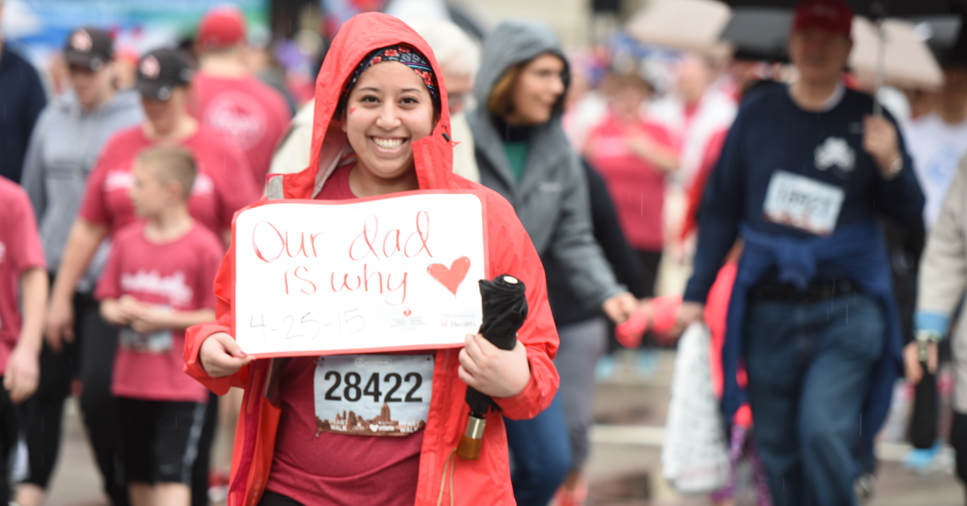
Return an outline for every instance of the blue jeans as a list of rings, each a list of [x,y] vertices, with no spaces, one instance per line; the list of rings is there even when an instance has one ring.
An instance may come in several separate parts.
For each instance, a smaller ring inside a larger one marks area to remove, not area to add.
[[[560,391],[550,406],[531,420],[511,420],[505,417],[506,430],[511,459],[512,481],[515,499],[519,506],[546,506],[551,500],[571,467],[571,452],[567,426],[561,402]]]
[[[751,305],[748,319],[746,349],[749,396],[754,419],[755,436],[769,481],[775,506],[853,506],[857,504],[853,483],[859,472],[856,450],[859,443],[862,404],[869,386],[872,367],[879,360],[884,342],[884,318],[882,309],[868,296],[857,294],[808,304],[786,301],[759,301]]]

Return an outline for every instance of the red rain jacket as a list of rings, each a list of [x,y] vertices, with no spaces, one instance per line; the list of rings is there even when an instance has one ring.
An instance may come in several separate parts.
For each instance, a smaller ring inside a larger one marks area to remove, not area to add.
[[[532,376],[526,388],[515,397],[495,400],[510,419],[531,419],[549,405],[560,383],[553,361],[559,342],[546,296],[545,275],[537,253],[511,205],[497,193],[452,174],[452,147],[449,139],[450,125],[445,89],[441,86],[441,118],[430,136],[413,143],[414,158],[420,189],[446,189],[472,191],[484,201],[487,239],[487,277],[508,273],[524,281],[530,312],[517,338],[526,346]],[[465,429],[469,411],[464,400],[466,385],[458,378],[458,349],[437,350],[431,402],[420,459],[416,505],[439,504],[441,499],[455,504],[494,505],[514,504],[509,469],[506,433],[501,415],[489,413],[479,461],[465,461],[454,456],[453,477],[444,477],[445,466]],[[234,335],[231,308],[233,302],[234,250],[230,248],[219,270],[214,287],[217,298],[217,321],[188,328],[185,349],[186,372],[218,394],[225,394],[232,385],[246,390],[238,422],[227,506],[256,506],[269,478],[280,411],[263,396],[269,360],[258,360],[226,378],[210,378],[197,359],[202,342],[216,331]],[[364,56],[376,49],[405,42],[426,55],[442,85],[442,74],[427,43],[403,22],[382,13],[369,13],[356,16],[344,25],[333,42],[317,79],[311,159],[318,162],[299,173],[270,176],[269,187],[281,185],[284,198],[312,199],[349,149],[348,140],[334,115],[343,85]]]

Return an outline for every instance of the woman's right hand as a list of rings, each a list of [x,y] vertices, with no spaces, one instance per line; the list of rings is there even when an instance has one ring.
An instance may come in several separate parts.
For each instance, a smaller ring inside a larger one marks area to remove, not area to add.
[[[219,378],[231,375],[237,372],[243,367],[252,362],[255,358],[245,354],[231,336],[223,331],[211,335],[203,342],[199,351],[199,359],[203,368],[210,377]]]
[[[63,341],[73,342],[74,338],[74,314],[72,302],[56,296],[52,298],[46,320],[46,326],[45,339],[48,345],[54,352],[59,353],[63,348]]]

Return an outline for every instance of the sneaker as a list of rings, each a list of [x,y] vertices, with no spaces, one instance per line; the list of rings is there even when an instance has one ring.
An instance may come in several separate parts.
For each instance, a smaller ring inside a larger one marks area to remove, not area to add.
[[[599,359],[595,367],[595,375],[598,381],[606,381],[614,377],[616,368],[615,363],[615,358],[611,355],[605,355]]]
[[[854,483],[854,487],[857,497],[859,497],[860,501],[865,504],[872,499],[875,493],[876,485],[876,478],[872,473],[864,472]]]
[[[943,442],[938,440],[932,447],[924,449],[919,449],[915,448],[909,451],[903,461],[903,467],[921,474],[930,474],[937,466],[939,462],[939,457],[943,448]]]

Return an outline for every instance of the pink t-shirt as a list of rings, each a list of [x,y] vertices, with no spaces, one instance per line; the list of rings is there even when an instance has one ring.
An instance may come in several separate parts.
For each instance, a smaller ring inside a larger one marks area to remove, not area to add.
[[[0,176],[0,257],[0,375],[4,372],[10,354],[19,338],[21,327],[21,318],[18,298],[20,277],[26,271],[35,268],[46,269],[46,265],[36,219],[28,197],[21,187]]]
[[[632,153],[626,143],[627,132],[636,130],[661,146],[672,148],[672,142],[666,129],[658,124],[642,121],[633,125],[623,125],[610,113],[590,134],[588,142],[593,149],[589,161],[605,180],[617,212],[620,225],[630,245],[637,250],[648,251],[661,251],[663,247],[662,213],[664,200],[665,177],[657,167]]]
[[[203,126],[194,134],[180,144],[195,156],[198,172],[189,203],[189,209],[194,219],[217,235],[231,228],[232,219],[236,211],[258,199],[260,194],[249,178],[237,176],[249,173],[247,163],[239,150],[224,140],[221,134]],[[145,136],[140,125],[119,132],[107,142],[88,180],[79,214],[86,221],[108,226],[112,237],[123,227],[139,220],[127,193],[133,182],[132,172],[134,161],[141,151],[155,144]]]
[[[316,365],[314,357],[294,357],[280,377],[281,413],[267,490],[286,496],[308,506],[318,504],[365,506],[388,505],[412,505],[415,498],[424,430],[405,437],[372,437],[318,432],[315,413],[314,380]],[[351,165],[344,165],[335,172],[326,183],[317,198],[323,200],[344,200],[357,198],[350,190],[348,179]]]
[[[223,133],[243,150],[248,161],[253,181],[258,188],[263,188],[275,148],[287,129],[291,116],[289,108],[283,97],[275,90],[253,77],[232,78],[212,76],[200,71],[195,77],[192,84],[193,98],[191,113],[205,125]]]
[[[160,244],[149,241],[145,236],[145,223],[136,223],[118,232],[113,242],[110,256],[96,291],[97,299],[117,299],[124,295],[129,295],[142,302],[166,306],[175,311],[188,311],[215,307],[214,280],[224,252],[221,241],[210,231],[197,223],[183,236],[173,241]],[[119,343],[113,370],[112,393],[117,396],[145,400],[207,402],[208,390],[184,372],[183,352],[185,339],[184,331],[165,331],[144,335],[123,327],[119,333]]]

